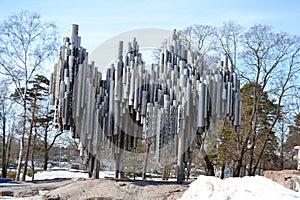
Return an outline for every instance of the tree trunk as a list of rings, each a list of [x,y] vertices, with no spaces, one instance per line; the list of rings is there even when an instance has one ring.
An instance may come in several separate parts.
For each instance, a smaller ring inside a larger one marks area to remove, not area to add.
[[[237,164],[234,170],[233,171],[233,177],[240,177],[241,170],[242,168],[242,160],[244,156],[244,152],[243,152],[242,152],[239,160],[237,160]],[[243,149],[241,150],[243,151]]]
[[[25,181],[27,172],[28,163],[30,152],[31,146],[31,142],[33,129],[35,122],[34,124],[35,118],[35,114],[37,98],[37,91],[35,92],[34,101],[32,107],[31,119],[30,123],[30,127],[28,137],[28,142],[25,154],[24,167],[24,171],[23,175],[22,180]]]
[[[186,180],[189,180],[190,178],[192,166],[193,159],[193,155],[192,155],[188,162],[187,167],[187,171]]]
[[[21,135],[20,143],[20,147],[18,161],[17,170],[16,177],[16,181],[19,181],[20,179],[21,169],[23,160],[23,156],[24,144],[25,133],[23,132]]]
[[[142,180],[145,180],[146,178],[147,167],[149,154],[150,146],[150,145],[147,141],[146,144],[146,153],[144,161],[143,171],[142,174]]]
[[[23,129],[21,134],[20,143],[20,148],[19,152],[18,163],[16,177],[16,181],[19,181],[20,179],[21,170],[23,159],[24,153],[23,155],[24,148],[24,144],[26,128],[26,121],[27,107],[25,97],[23,99],[23,107],[24,111],[23,116],[24,120],[23,118]]]
[[[171,166],[170,165],[166,165],[163,170],[162,176],[162,180],[168,180],[170,176],[170,168]]]
[[[283,145],[283,141],[281,141],[280,154],[280,169],[283,170],[284,168],[284,154]]]
[[[249,153],[250,157],[248,171],[249,176],[254,176],[255,174],[255,172],[253,172],[253,166],[252,168],[253,164],[254,150],[254,148],[256,144],[255,135],[253,135],[252,142],[252,144],[250,148],[250,155]]]
[[[209,158],[204,148],[204,137],[203,139],[200,135],[199,141],[200,140],[199,142],[201,143],[200,146],[200,152],[204,158],[207,169],[207,175],[210,176],[215,176],[214,170],[214,166],[213,165],[209,159]]]
[[[280,142],[280,169],[283,170],[284,168],[284,141],[285,137],[284,136],[285,131],[284,130],[284,119],[283,117],[281,129]]]
[[[252,174],[250,174],[254,176],[259,165],[263,156],[264,151],[267,145],[268,140],[266,139],[264,142],[264,144],[261,150],[257,159],[257,161],[254,166],[252,170]],[[268,133],[268,137],[269,139],[269,135],[271,131],[270,129]]]
[[[252,132],[249,132],[247,137],[243,143],[239,157],[238,161],[237,159],[237,164],[234,170],[233,171],[233,177],[240,177],[241,173],[241,170],[243,166],[243,159],[244,159],[247,148],[246,149],[249,140],[250,138],[250,133]]]
[[[45,128],[44,139],[44,157],[43,170],[47,170],[47,167],[49,158],[48,143],[48,128]]]
[[[32,167],[31,168],[32,174],[31,181],[34,181],[34,167],[35,169],[34,162],[34,153],[32,153],[31,165]]]
[[[52,140],[53,141],[48,143],[48,130],[50,126],[49,121],[44,125],[43,129],[44,127],[44,142],[43,140],[44,148],[43,152],[44,154],[44,158],[43,169],[46,170],[47,170],[48,163],[49,159],[49,152],[51,148],[52,148],[55,143],[56,140],[59,136],[63,134],[63,132],[62,131],[56,134]]]
[[[10,157],[11,151],[11,146],[13,137],[12,139],[12,137],[8,137],[7,144],[7,165],[6,166],[8,167]]]
[[[204,158],[207,168],[207,175],[210,176],[215,176],[214,170],[214,166],[213,165],[210,161],[207,154],[206,156],[205,154]]]
[[[32,181],[34,181],[34,173],[35,167],[34,163],[35,147],[37,135],[37,129],[35,125],[35,132],[33,140],[33,144],[31,154],[32,161],[31,159],[32,169]]]
[[[220,179],[224,179],[225,177],[225,164],[222,164],[220,174]]]
[[[32,130],[32,121],[30,124],[30,129],[28,137],[28,141],[26,150],[25,154],[24,167],[22,179],[24,182],[26,179],[27,170],[29,157],[31,146]]]
[[[45,170],[47,170],[48,160],[49,160],[48,151],[45,151],[44,156],[43,170],[47,171]]]
[[[6,150],[7,146],[6,141],[6,121],[5,114],[6,113],[2,112],[3,113],[2,120],[2,177],[5,178],[6,178],[7,174],[7,154]],[[2,106],[3,109],[1,110],[4,111],[4,103]]]

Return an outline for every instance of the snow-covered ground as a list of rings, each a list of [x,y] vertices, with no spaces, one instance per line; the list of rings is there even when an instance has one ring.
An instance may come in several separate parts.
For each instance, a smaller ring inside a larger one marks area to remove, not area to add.
[[[88,178],[88,173],[83,172],[79,170],[68,171],[66,170],[53,170],[51,171],[47,171],[37,172],[34,177],[35,180],[56,179],[54,178]],[[115,172],[113,171],[100,171],[99,174],[99,178],[114,178]],[[160,179],[162,178],[147,178],[147,180],[158,181],[162,180]],[[135,180],[142,180],[142,178],[140,177],[136,177]],[[169,181],[175,181],[177,180],[173,178],[170,178]],[[26,180],[30,181],[31,179],[31,177],[26,177]]]
[[[34,180],[42,180],[60,178],[88,178],[88,173],[78,170],[50,170],[52,171],[47,171],[37,172],[34,177]],[[104,178],[109,177],[113,178],[114,176],[114,171],[100,171],[99,176],[99,178]],[[31,179],[31,177],[26,177],[26,180],[30,181]]]
[[[223,180],[215,177],[203,176],[199,176],[196,181],[192,182],[189,188],[179,200],[189,200],[193,199],[198,200],[204,200],[208,199],[219,200],[223,200],[227,199],[234,200],[239,200],[252,199],[258,200],[262,199],[267,200],[281,200],[300,199],[300,193],[294,191],[286,188],[283,186],[271,180],[261,176],[250,177],[236,178],[227,178]]]
[[[88,178],[88,173],[85,173],[80,171],[76,171],[58,170],[54,170],[50,171],[44,171],[35,173],[34,178],[34,180],[43,180],[47,179],[64,178]],[[31,177],[26,177],[26,180],[30,181],[31,179]]]

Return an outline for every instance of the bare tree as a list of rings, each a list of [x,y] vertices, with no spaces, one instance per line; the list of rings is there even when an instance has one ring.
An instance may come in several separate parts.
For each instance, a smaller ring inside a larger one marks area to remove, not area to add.
[[[51,111],[49,108],[49,106],[47,106],[47,112],[43,114],[44,115],[39,117],[37,122],[41,131],[42,135],[41,133],[40,137],[42,140],[43,145],[42,149],[43,153],[43,161],[44,159],[43,168],[45,170],[47,170],[47,168],[49,160],[49,152],[54,145],[57,140],[64,132],[60,131],[57,129],[55,129],[53,122],[54,117],[54,113],[52,109]]]
[[[243,34],[242,41],[242,46],[243,50],[241,56],[244,68],[243,78],[253,84],[253,102],[251,110],[251,117],[247,122],[249,125],[245,135],[238,162],[235,172],[238,177],[245,152],[249,149],[249,161],[248,166],[250,175],[254,175],[258,167],[264,152],[275,130],[275,127],[282,116],[282,106],[287,99],[295,85],[295,79],[299,73],[299,60],[300,56],[299,51],[299,37],[293,36],[286,33],[274,33],[272,27],[261,25],[256,25],[251,27],[248,31]],[[261,106],[265,104],[265,93],[267,93],[269,97],[276,100],[276,107],[272,118],[267,118],[269,124],[265,124],[264,139],[262,140],[258,140],[258,133],[262,134],[259,130],[262,128],[259,124],[265,119],[260,118]],[[258,141],[262,142],[262,146],[258,149],[257,147]],[[254,159],[254,154],[257,157]]]
[[[1,105],[0,112],[0,116],[2,135],[2,177],[5,178],[6,178],[7,173],[8,161],[8,153],[7,155],[8,141],[9,137],[7,133],[7,116],[10,111],[12,105],[7,102],[9,101],[7,85],[5,83],[1,82],[1,86],[5,86],[0,88],[0,107]]]
[[[26,125],[28,121],[27,117],[27,107],[26,96],[29,82],[32,78],[42,67],[46,60],[50,58],[55,53],[57,45],[56,27],[53,23],[43,22],[39,14],[26,11],[23,11],[18,14],[11,16],[0,25],[0,61],[1,73],[9,78],[22,100],[22,104],[23,110],[22,114],[23,118],[23,128],[20,140],[20,148],[16,180],[19,180],[21,171],[21,164],[23,160],[24,152],[24,140],[26,133]]]
[[[228,57],[230,64],[231,67],[236,67],[237,61],[237,55],[239,43],[240,35],[241,35],[243,31],[243,27],[241,25],[237,24],[232,21],[231,21],[224,23],[216,32],[216,36],[218,39],[218,48],[222,51],[220,52],[224,54]]]
[[[1,146],[2,154],[2,177],[6,177],[9,164],[11,159],[10,155],[11,151],[11,145],[12,141],[14,138],[14,132],[13,130],[15,125],[15,121],[17,121],[16,117],[16,113],[14,109],[15,105],[13,100],[11,99],[9,87],[8,88],[9,84],[6,79],[1,79],[0,84],[0,130],[1,134],[0,136],[2,140],[2,148]]]
[[[289,129],[288,125],[292,124],[291,123],[290,120],[286,117],[284,116],[288,115],[288,110],[284,108],[282,109],[285,109],[281,111],[281,116],[278,121],[279,128],[278,126],[279,137],[278,142],[279,140],[279,146],[280,162],[280,170],[283,170],[285,167],[285,163],[290,160],[289,159],[286,155],[285,148],[286,141],[289,135]],[[294,148],[292,147],[290,150],[291,150]]]
[[[180,31],[179,32],[179,36],[186,48],[189,50],[195,49],[199,51],[203,56],[207,55],[208,52],[216,50],[216,41],[215,37],[217,29],[215,27],[207,25],[192,25]]]
[[[183,43],[185,47],[189,50],[191,50],[194,45],[195,45],[193,39],[193,26],[189,26],[184,29],[179,31],[179,36]]]
[[[215,51],[217,47],[217,43],[216,41],[215,34],[217,29],[215,27],[207,25],[194,25],[193,30],[193,38],[196,43],[198,51],[204,56],[208,54],[208,52]]]
[[[262,160],[267,158],[269,150],[276,140],[274,133],[280,129],[279,124],[282,118],[283,114],[282,110],[284,105],[293,105],[300,87],[296,81],[299,76],[299,37],[283,33],[275,33],[272,27],[261,25],[255,25],[246,30],[241,26],[231,21],[225,23],[219,28],[209,27],[211,26],[196,25],[190,26],[180,32],[180,36],[188,49],[196,48],[202,52],[207,56],[211,55],[207,52],[218,52],[224,54],[228,57],[228,66],[233,71],[237,70],[242,79],[243,83],[250,84],[252,91],[248,91],[251,96],[251,103],[244,110],[250,114],[242,127],[241,133],[235,133],[232,140],[224,139],[235,149],[233,158],[235,163],[234,175],[239,177],[244,169],[244,175],[248,169],[248,174],[253,175],[262,165]],[[221,147],[227,150],[231,149],[231,147]],[[223,162],[232,163],[232,161],[225,160]],[[236,68],[238,62],[240,66]],[[264,120],[262,115],[266,115]],[[202,141],[203,145],[207,141]],[[214,32],[214,36],[210,34]]]

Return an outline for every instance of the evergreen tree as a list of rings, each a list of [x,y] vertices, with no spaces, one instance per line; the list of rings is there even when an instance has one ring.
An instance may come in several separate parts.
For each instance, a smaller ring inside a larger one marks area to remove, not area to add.
[[[293,162],[293,157],[296,152],[294,152],[294,147],[300,145],[300,113],[297,113],[294,117],[294,121],[292,125],[289,126],[289,131],[287,139],[285,142],[283,149],[284,149],[284,153],[286,161],[289,161],[289,165],[285,167],[295,169],[296,167],[296,166],[295,162]]]
[[[258,171],[258,168],[262,166],[263,163],[270,159],[270,157],[275,155],[276,148],[278,144],[274,131],[269,130],[273,120],[276,116],[276,111],[277,105],[274,100],[270,100],[267,93],[262,91],[260,86],[255,86],[258,88],[260,99],[257,103],[257,110],[255,116],[254,116],[256,120],[250,120],[253,116],[254,93],[255,83],[248,84],[245,84],[241,89],[241,97],[243,105],[242,120],[244,122],[240,132],[235,132],[228,123],[225,123],[220,135],[220,143],[217,149],[218,159],[219,163],[228,165],[233,168],[233,176],[255,175]],[[248,131],[252,129],[252,133]]]

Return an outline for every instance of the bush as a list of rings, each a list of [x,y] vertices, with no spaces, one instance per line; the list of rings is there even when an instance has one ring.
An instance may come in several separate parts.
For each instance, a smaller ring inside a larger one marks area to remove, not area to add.
[[[17,172],[15,171],[8,171],[7,173],[7,177],[5,178],[10,178],[15,179],[16,175]],[[27,172],[27,176],[32,177],[32,170],[30,170]],[[36,173],[44,170],[34,170],[34,173]],[[2,177],[2,173],[0,173],[0,177]]]
[[[7,174],[7,178],[10,178],[15,179],[16,175],[17,172],[15,171],[8,171]]]
[[[28,170],[27,172],[27,176],[33,177],[32,176],[32,170]],[[45,170],[34,170],[34,173],[40,172]]]

